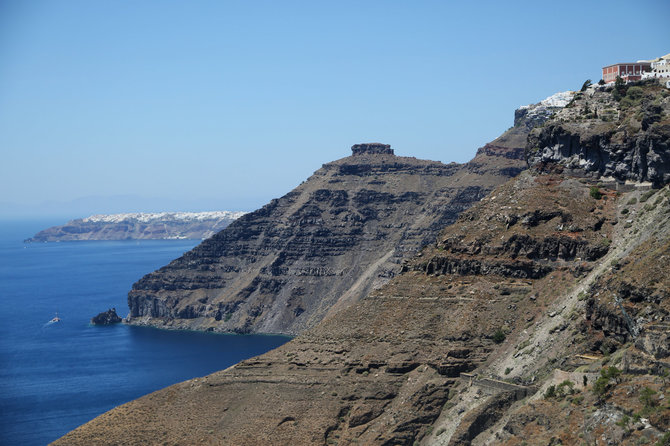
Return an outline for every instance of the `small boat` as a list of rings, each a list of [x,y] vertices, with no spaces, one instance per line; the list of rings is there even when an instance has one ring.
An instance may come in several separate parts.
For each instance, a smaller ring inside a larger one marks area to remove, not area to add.
[[[48,322],[51,323],[56,323],[61,321],[60,317],[59,319],[57,312],[55,316],[56,317],[54,317]]]

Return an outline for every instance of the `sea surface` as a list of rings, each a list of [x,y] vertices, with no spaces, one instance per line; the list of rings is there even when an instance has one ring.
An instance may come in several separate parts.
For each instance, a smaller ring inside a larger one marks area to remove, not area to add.
[[[0,222],[0,445],[44,445],[115,406],[175,383],[223,369],[244,359],[264,353],[286,342],[288,337],[255,335],[228,335],[182,331],[171,331],[121,325],[103,327],[89,325],[91,317],[114,306],[121,318],[127,315],[126,295],[133,283],[145,274],[166,264],[197,244],[195,240],[69,242],[24,244],[23,240],[42,229],[62,222]],[[48,323],[57,314],[62,322]]]

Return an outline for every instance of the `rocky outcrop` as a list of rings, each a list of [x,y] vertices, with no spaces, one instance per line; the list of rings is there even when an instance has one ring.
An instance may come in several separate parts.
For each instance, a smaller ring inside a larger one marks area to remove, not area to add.
[[[105,312],[100,313],[96,316],[91,319],[91,324],[96,325],[110,325],[123,322],[121,318],[117,315],[115,308],[111,308]]]
[[[400,261],[433,240],[440,229],[452,222],[465,209],[482,198],[494,187],[523,169],[521,128],[502,137],[467,164],[446,164],[395,155],[389,145],[374,143],[353,145],[351,156],[326,164],[294,190],[256,211],[244,216],[179,259],[139,280],[129,293],[130,323],[164,327],[239,332],[266,332],[295,334],[316,324],[332,310],[343,308],[389,280],[400,270]]]
[[[369,154],[377,154],[394,155],[394,152],[390,145],[386,144],[376,143],[365,143],[361,144],[356,144],[352,146],[352,154],[353,156]]]
[[[524,127],[529,131],[544,124],[549,118],[569,104],[574,98],[575,92],[571,91],[557,93],[549,97],[538,103],[519,107],[515,112],[514,119],[514,127]]]
[[[215,211],[213,212],[173,212],[151,213],[136,213],[101,215],[93,215],[86,218],[73,220],[64,225],[52,227],[39,232],[31,238],[24,242],[47,242],[89,240],[95,240],[188,239],[204,239],[223,229],[236,219],[245,214],[245,212]]]
[[[654,81],[628,87],[624,97],[619,101],[615,100],[610,87],[594,87],[583,93],[579,93],[568,107],[560,110],[542,127],[532,131],[527,143],[527,157],[530,165],[540,165],[544,163],[558,163],[570,169],[573,175],[588,174],[595,177],[612,177],[619,181],[650,182],[657,187],[670,182],[670,97],[667,90]]]

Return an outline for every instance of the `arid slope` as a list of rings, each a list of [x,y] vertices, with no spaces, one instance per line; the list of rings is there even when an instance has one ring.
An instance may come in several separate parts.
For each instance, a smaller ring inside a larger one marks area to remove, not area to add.
[[[449,397],[466,386],[459,374],[479,370],[498,347],[499,332],[508,337],[517,335],[531,321],[543,314],[561,289],[573,286],[609,250],[605,241],[611,237],[615,199],[597,201],[589,196],[589,185],[557,174],[537,175],[526,173],[495,191],[493,196],[467,211],[441,235],[437,244],[424,250],[419,257],[405,265],[405,272],[363,300],[324,320],[321,324],[276,350],[207,377],[179,384],[119,407],[62,438],[63,444],[110,441],[222,444],[318,444],[335,443],[410,444],[424,436],[440,414]]]

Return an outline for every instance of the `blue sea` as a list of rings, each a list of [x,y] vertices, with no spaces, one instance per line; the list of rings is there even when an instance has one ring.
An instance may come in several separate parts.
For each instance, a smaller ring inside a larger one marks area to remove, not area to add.
[[[289,338],[277,336],[249,335],[245,336],[166,330],[118,325],[103,327],[90,325],[90,317],[115,306],[121,318],[127,315],[126,295],[133,283],[141,277],[174,259],[197,244],[195,240],[74,242],[24,244],[23,240],[58,222],[15,222],[0,222],[0,445],[44,445],[115,406],[175,383],[223,369],[244,359],[264,353],[286,342]],[[57,314],[62,320],[57,323],[48,323]]]

